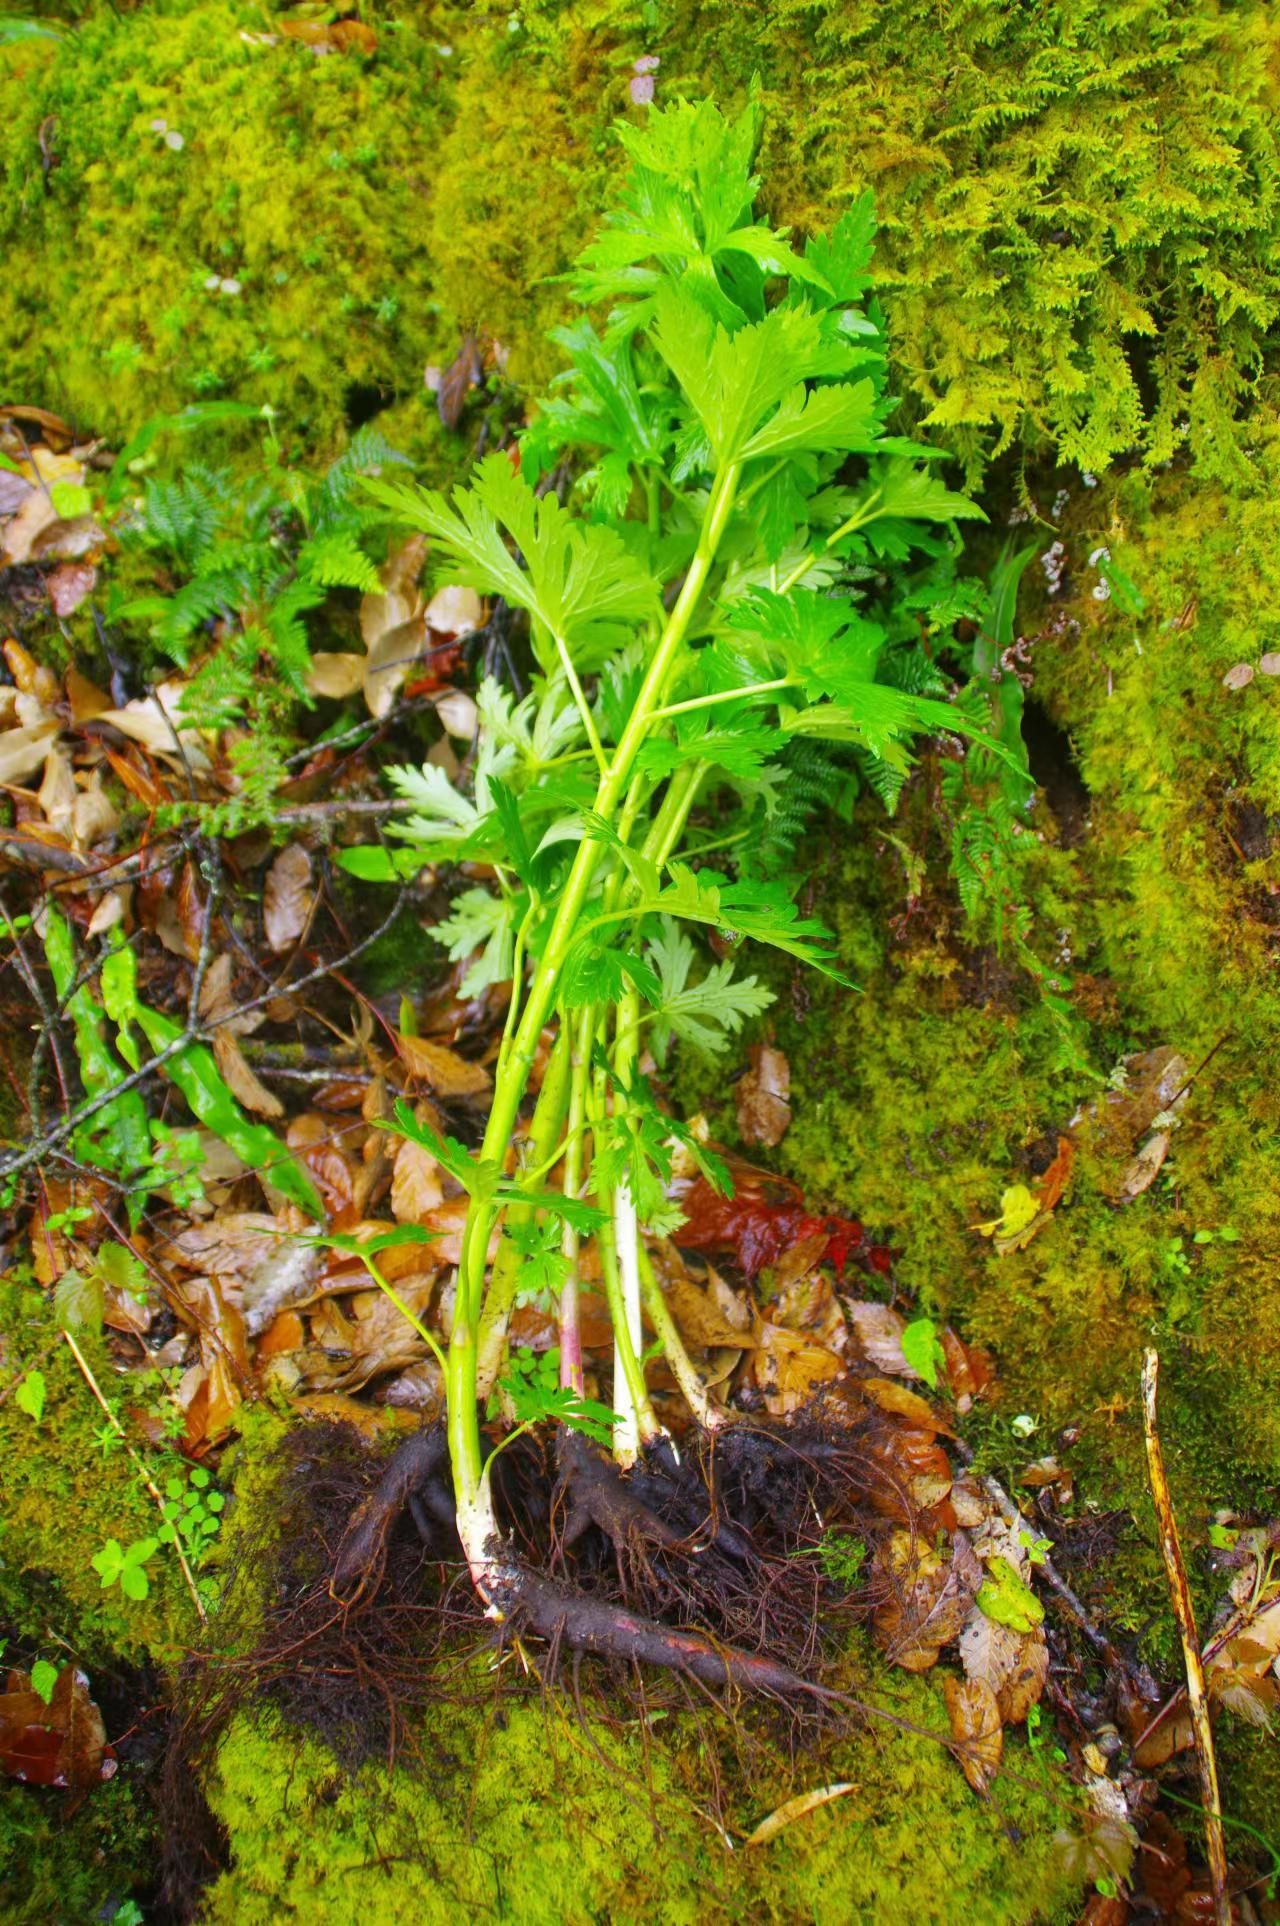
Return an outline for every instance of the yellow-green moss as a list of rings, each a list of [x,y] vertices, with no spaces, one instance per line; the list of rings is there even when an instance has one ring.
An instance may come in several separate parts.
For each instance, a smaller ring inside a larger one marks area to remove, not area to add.
[[[1052,1834],[1075,1818],[1069,1792],[1018,1747],[987,1805],[974,1799],[944,1748],[922,1737],[880,1731],[798,1764],[793,1778],[778,1760],[731,1800],[733,1824],[750,1828],[790,1791],[837,1777],[854,1781],[857,1791],[794,1824],[763,1849],[729,1851],[702,1815],[714,1781],[701,1734],[676,1713],[653,1725],[646,1748],[637,1732],[586,1724],[552,1703],[508,1703],[496,1714],[470,1708],[438,1711],[418,1734],[419,1757],[347,1778],[318,1744],[301,1743],[268,1722],[236,1721],[222,1747],[209,1791],[232,1844],[233,1865],[208,1895],[206,1926],[263,1926],[285,1917],[340,1926],[354,1918],[446,1926],[461,1909],[536,1926],[647,1919],[689,1926],[716,1919],[838,1923],[944,1921],[963,1912],[976,1921],[1024,1923],[1068,1916],[1073,1889],[1060,1872]],[[942,1730],[941,1701],[928,1683],[900,1680],[885,1688],[877,1677],[875,1694],[903,1716]]]
[[[8,1926],[80,1926],[105,1917],[138,1887],[152,1883],[157,1849],[151,1819],[130,1783],[119,1777],[93,1789],[87,1798],[72,1807],[65,1792],[35,1789],[0,1780],[0,1913]]]
[[[379,53],[320,56],[294,40],[272,35],[262,9],[233,0],[161,1],[129,12],[93,7],[67,44],[35,43],[5,58],[7,112],[0,133],[0,174],[6,183],[0,227],[7,272],[4,386],[15,396],[67,412],[87,427],[120,438],[153,412],[221,394],[276,405],[285,428],[323,451],[337,442],[348,389],[422,394],[423,366],[441,344],[424,225],[440,124],[449,100],[449,62],[436,45],[430,8],[379,21]],[[42,127],[58,158],[45,182],[38,136]],[[184,144],[170,149],[157,121]]]
[[[129,1601],[116,1586],[104,1590],[90,1561],[109,1537],[123,1544],[154,1535],[160,1520],[153,1500],[142,1487],[133,1464],[119,1445],[102,1448],[103,1416],[58,1329],[45,1294],[20,1284],[0,1284],[0,1312],[6,1382],[37,1368],[46,1380],[45,1407],[38,1426],[10,1397],[0,1404],[0,1459],[5,1469],[0,1503],[0,1623],[47,1649],[69,1650],[87,1669],[114,1658],[174,1657],[189,1643],[196,1628],[194,1609],[171,1550],[160,1550],[147,1566],[151,1589],[145,1601]],[[101,1345],[86,1335],[78,1339],[102,1385],[114,1398],[120,1387]]]
[[[623,110],[636,57],[659,56],[658,93],[715,91],[732,105],[758,73],[766,112],[761,169],[769,212],[803,227],[827,222],[868,182],[877,190],[897,380],[912,412],[973,467],[1015,437],[1096,469],[1135,444],[1161,460],[1188,434],[1201,468],[1233,482],[1255,478],[1253,439],[1232,418],[1270,395],[1262,357],[1280,297],[1275,16],[1262,0],[1080,0],[1011,9],[999,0],[785,0],[766,9],[738,0],[638,7],[625,0],[530,0],[515,10],[370,5],[377,54],[318,56],[287,38],[263,45],[264,15],[247,0],[155,0],[129,13],[96,4],[71,44],[7,55],[13,107],[0,131],[0,224],[9,308],[7,386],[115,434],[150,412],[210,392],[270,401],[317,446],[332,442],[351,383],[401,397],[404,428],[426,423],[423,362],[452,354],[459,324],[485,329],[511,350],[512,375],[535,386],[552,364],[541,335],[563,298],[544,278],[563,269],[595,221],[610,166],[609,121]],[[174,153],[150,124],[160,118],[186,142]],[[211,275],[242,283],[238,297],[205,289]],[[38,138],[60,157],[45,185]]]

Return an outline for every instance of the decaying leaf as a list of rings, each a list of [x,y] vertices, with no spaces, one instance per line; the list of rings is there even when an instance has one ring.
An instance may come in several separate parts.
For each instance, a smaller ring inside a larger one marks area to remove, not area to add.
[[[750,1051],[750,1068],[738,1083],[736,1093],[736,1111],[739,1130],[745,1142],[773,1147],[780,1143],[790,1124],[790,1065],[784,1053],[771,1045],[755,1044]]]
[[[757,1326],[750,1366],[751,1379],[762,1393],[765,1407],[772,1415],[785,1416],[807,1405],[822,1386],[843,1375],[845,1367],[842,1360],[827,1348],[810,1343],[802,1335],[763,1321]]]
[[[31,1786],[86,1788],[115,1774],[116,1766],[100,1711],[90,1695],[88,1676],[71,1664],[62,1667],[47,1703],[32,1687],[29,1673],[11,1670],[0,1698],[0,1772]]]
[[[1022,1633],[991,1619],[975,1605],[959,1635],[959,1652],[966,1678],[990,1688],[1006,1723],[1021,1723],[1042,1695],[1048,1674],[1048,1649],[1041,1627]]]
[[[392,1180],[391,1207],[398,1222],[424,1225],[444,1197],[441,1166],[427,1148],[409,1139],[402,1139],[396,1149]]]
[[[313,909],[312,868],[310,855],[301,844],[293,843],[281,850],[271,864],[264,887],[263,904],[263,924],[269,947],[277,954],[290,950],[306,930]]]
[[[484,1067],[465,1058],[446,1046],[427,1038],[401,1034],[396,1038],[397,1050],[412,1075],[423,1078],[441,1099],[477,1097],[485,1093],[491,1088],[491,1077]]]
[[[983,1680],[948,1675],[943,1681],[943,1694],[960,1765],[971,1788],[981,1796],[989,1790],[1000,1764],[1003,1747],[1003,1728],[1000,1710],[994,1693]]]
[[[859,1789],[853,1782],[837,1782],[817,1787],[790,1798],[763,1819],[744,1842],[747,1848],[766,1844],[793,1823],[834,1800]]]
[[[877,1555],[877,1567],[889,1592],[873,1619],[876,1640],[892,1662],[911,1672],[925,1671],[935,1664],[943,1647],[957,1637],[968,1616],[982,1571],[965,1534],[957,1533],[952,1542],[950,1560],[944,1560],[924,1536],[905,1528],[892,1532]]]
[[[424,602],[418,582],[426,551],[425,537],[414,535],[393,550],[381,572],[382,591],[365,593],[360,604],[360,628],[367,652],[363,670],[364,698],[371,715],[380,718],[389,713],[412,664],[420,656],[426,633]]]
[[[227,1028],[218,1028],[212,1034],[212,1049],[219,1069],[228,1087],[239,1103],[249,1112],[267,1119],[277,1119],[284,1115],[284,1106],[277,1096],[264,1086],[242,1054],[239,1043]]]

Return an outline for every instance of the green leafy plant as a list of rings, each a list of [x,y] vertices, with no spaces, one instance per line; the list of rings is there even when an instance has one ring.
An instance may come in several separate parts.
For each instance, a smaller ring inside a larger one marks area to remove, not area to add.
[[[158,1550],[160,1541],[156,1536],[133,1540],[126,1548],[110,1537],[90,1562],[99,1576],[103,1590],[118,1584],[123,1595],[138,1603],[148,1596],[150,1585],[145,1566]]]
[[[30,1675],[31,1688],[47,1707],[50,1704],[58,1678],[58,1668],[46,1659],[36,1659],[31,1668]]]
[[[832,234],[798,247],[752,217],[754,109],[729,121],[712,104],[679,104],[619,131],[632,163],[615,207],[577,265],[574,289],[592,313],[558,336],[572,361],[516,450],[491,454],[451,497],[381,478],[364,488],[395,522],[428,535],[439,580],[467,584],[526,613],[537,675],[522,701],[490,679],[479,690],[476,752],[459,782],[436,765],[390,772],[414,812],[396,828],[402,851],[348,851],[356,875],[412,873],[424,863],[488,866],[494,886],[469,882],[434,935],[466,965],[466,992],[510,981],[511,997],[486,1130],[475,1151],[425,1128],[401,1105],[395,1127],[428,1147],[470,1197],[447,1362],[448,1423],[459,1527],[478,1587],[498,1610],[509,1562],[495,1522],[478,1426],[480,1404],[502,1372],[506,1327],[530,1250],[559,1257],[560,1387],[583,1395],[576,1273],[580,1238],[594,1231],[615,1338],[613,1452],[625,1463],[657,1432],[642,1365],[642,1307],[698,1419],[720,1422],[674,1330],[640,1235],[680,1221],[665,1192],[676,1142],[723,1189],[724,1168],[659,1108],[640,1060],[675,1037],[713,1054],[768,997],[738,954],[754,940],[838,977],[832,936],[799,910],[767,847],[793,757],[821,743],[892,804],[911,765],[910,740],[923,731],[980,737],[986,725],[958,704],[921,638],[956,619],[955,525],[980,511],[936,477],[928,450],[891,432],[883,318],[868,294],[874,219],[869,196],[853,203]],[[530,1121],[520,1124],[536,1047],[549,1022],[557,1032]],[[715,934],[722,960],[699,966],[689,926]],[[571,461],[579,474],[567,503],[550,483]],[[503,1233],[491,1271],[486,1252],[500,1220]],[[503,1165],[513,1139],[520,1149],[514,1176]]]
[[[43,1373],[38,1370],[30,1370],[21,1379],[14,1392],[15,1405],[38,1425],[43,1418],[46,1396],[46,1383]]]
[[[185,1478],[176,1475],[165,1480],[162,1512],[163,1522],[156,1536],[161,1543],[182,1545],[193,1565],[202,1559],[221,1527],[225,1496],[213,1484],[210,1472],[203,1466],[196,1465],[189,1468]]]
[[[106,485],[106,502],[116,510],[116,530],[125,554],[172,585],[168,592],[109,595],[108,614],[122,624],[146,627],[156,653],[191,674],[182,698],[182,715],[201,730],[236,729],[229,753],[238,781],[238,795],[217,816],[217,826],[229,832],[269,819],[297,709],[314,701],[307,686],[312,653],[307,627],[336,589],[377,590],[380,576],[364,545],[374,514],[356,490],[361,477],[405,460],[372,425],[357,430],[340,456],[318,475],[288,462],[270,412],[231,402],[204,402],[150,421],[121,451]],[[156,471],[156,444],[214,431],[222,424],[249,420],[263,422],[262,460],[249,472],[188,460],[175,473]]]

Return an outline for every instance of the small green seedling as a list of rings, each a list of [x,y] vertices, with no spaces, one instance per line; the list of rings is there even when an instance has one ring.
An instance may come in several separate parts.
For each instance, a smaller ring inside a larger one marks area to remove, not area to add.
[[[159,1548],[159,1538],[145,1538],[134,1541],[123,1549],[118,1541],[111,1537],[90,1562],[99,1575],[104,1590],[118,1583],[123,1594],[135,1602],[143,1600],[148,1596],[150,1585],[145,1566]]]

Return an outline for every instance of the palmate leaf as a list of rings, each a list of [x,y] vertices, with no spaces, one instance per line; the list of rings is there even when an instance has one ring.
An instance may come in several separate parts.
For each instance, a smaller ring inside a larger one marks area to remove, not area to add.
[[[832,966],[833,935],[818,920],[801,918],[784,885],[743,879],[735,882],[708,868],[697,872],[684,863],[672,862],[668,868],[670,884],[655,896],[635,906],[639,913],[653,912],[718,928],[733,937],[748,937],[795,956],[840,981],[845,981]]]
[[[656,1059],[664,1063],[672,1035],[711,1059],[723,1055],[746,1020],[759,1014],[775,1000],[774,993],[752,976],[735,980],[733,963],[727,960],[712,966],[700,982],[691,985],[688,979],[697,954],[691,941],[670,916],[662,918],[659,936],[649,944],[647,954],[660,979],[660,991],[651,1038]]]
[[[514,940],[520,913],[517,898],[494,895],[478,886],[464,892],[453,900],[449,917],[428,928],[426,933],[445,947],[452,961],[474,958],[458,987],[463,997],[476,997],[493,984],[510,980],[514,965]]]
[[[451,507],[440,493],[368,478],[366,489],[412,526],[435,537],[444,558],[436,574],[489,593],[530,612],[543,669],[551,670],[556,660],[553,638],[559,637],[583,672],[596,668],[632,627],[660,614],[659,586],[627,543],[613,528],[574,520],[550,492],[538,498],[503,453],[493,454],[480,464],[471,485],[454,490]],[[524,565],[508,550],[508,539],[516,545]]]
[[[838,383],[810,390],[799,384],[787,392],[775,414],[749,438],[742,451],[744,458],[815,451],[830,453],[870,452],[877,444],[879,413],[875,388],[870,378],[851,383]]]
[[[843,214],[829,236],[815,235],[806,243],[805,259],[823,277],[839,303],[858,301],[872,283],[869,270],[877,228],[874,197],[870,189],[865,189]]]
[[[696,413],[719,462],[740,459],[761,422],[805,380],[840,375],[848,370],[852,350],[828,333],[820,317],[801,304],[774,307],[761,320],[729,332],[710,317],[686,286],[664,282],[656,294],[653,341]]]

